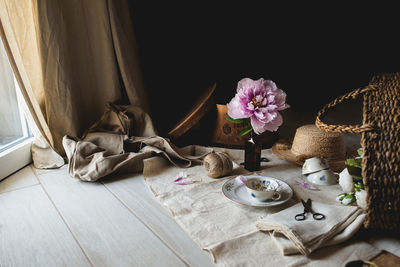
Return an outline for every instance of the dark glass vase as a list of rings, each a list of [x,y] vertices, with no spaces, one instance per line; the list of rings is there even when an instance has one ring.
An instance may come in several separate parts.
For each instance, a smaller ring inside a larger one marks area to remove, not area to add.
[[[262,145],[259,139],[259,136],[252,131],[249,137],[246,141],[245,146],[245,157],[244,166],[246,170],[251,171],[256,171],[260,170],[261,155]]]

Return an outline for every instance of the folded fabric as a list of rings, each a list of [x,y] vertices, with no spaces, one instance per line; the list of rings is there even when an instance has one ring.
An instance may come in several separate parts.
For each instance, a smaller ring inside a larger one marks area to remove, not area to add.
[[[346,241],[354,235],[362,225],[365,216],[360,208],[353,206],[343,206],[333,205],[316,202],[312,202],[312,211],[324,214],[326,218],[322,220],[314,220],[311,213],[306,214],[306,219],[303,221],[296,221],[294,217],[297,214],[302,213],[304,209],[303,205],[299,203],[291,207],[274,214],[268,216],[262,220],[256,223],[256,227],[261,231],[269,231],[278,248],[280,249],[283,255],[299,254],[308,255],[319,248],[336,244]]]
[[[123,173],[143,171],[143,160],[158,155],[162,155],[170,162],[176,166],[181,167],[190,167],[195,163],[199,163],[203,157],[213,150],[210,148],[198,149],[194,146],[179,148],[170,143],[167,139],[157,136],[150,118],[144,111],[137,107],[133,106],[120,106],[109,104],[100,120],[93,124],[84,134],[82,138],[63,136],[63,146],[69,161],[68,171],[71,176],[86,181],[95,181],[101,178],[116,172]]]

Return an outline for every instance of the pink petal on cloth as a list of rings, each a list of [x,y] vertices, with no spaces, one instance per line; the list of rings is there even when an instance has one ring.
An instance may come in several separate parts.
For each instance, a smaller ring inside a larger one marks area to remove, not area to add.
[[[319,190],[319,189],[305,182],[296,182],[296,185],[298,185],[304,188],[312,190]]]
[[[236,177],[235,180],[236,180],[240,183],[245,184],[247,180],[246,178],[240,175],[241,176]]]
[[[182,177],[178,177],[178,178],[173,181],[176,182],[177,182],[182,180],[183,178]]]
[[[181,172],[178,174],[178,178],[175,179],[174,182],[176,185],[185,185],[194,183],[194,182],[191,178],[187,178],[187,173],[185,172]]]
[[[187,182],[175,182],[176,185],[186,185],[194,183],[194,181],[190,179],[189,179],[187,180],[185,181]]]

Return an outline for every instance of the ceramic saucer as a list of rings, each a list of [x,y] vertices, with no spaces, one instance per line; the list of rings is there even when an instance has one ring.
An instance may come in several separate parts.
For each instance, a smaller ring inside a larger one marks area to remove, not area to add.
[[[286,202],[291,199],[293,195],[293,191],[288,184],[280,180],[273,178],[264,176],[254,175],[249,175],[247,176],[242,176],[246,179],[259,177],[271,180],[279,184],[279,188],[277,189],[281,194],[281,198],[276,201],[271,200],[262,202],[253,199],[248,192],[245,185],[244,185],[243,181],[236,177],[229,180],[224,183],[222,187],[222,191],[225,196],[229,199],[237,203],[249,206],[256,207],[270,207],[280,205]]]

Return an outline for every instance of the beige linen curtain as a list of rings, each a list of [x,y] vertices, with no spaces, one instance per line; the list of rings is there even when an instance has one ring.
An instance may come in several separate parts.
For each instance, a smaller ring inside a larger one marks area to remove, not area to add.
[[[141,77],[127,0],[67,0],[0,0],[0,34],[18,82],[37,129],[38,134],[32,149],[32,154],[35,166],[41,168],[59,167],[64,164],[62,140],[63,135],[78,136],[101,116],[108,101],[134,105],[148,111],[147,100]]]

